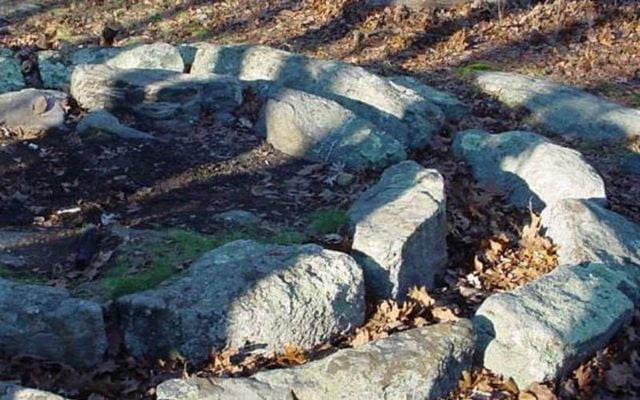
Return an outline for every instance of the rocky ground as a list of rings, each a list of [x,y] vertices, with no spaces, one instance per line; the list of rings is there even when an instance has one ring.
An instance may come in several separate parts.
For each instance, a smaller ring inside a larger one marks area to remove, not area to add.
[[[495,132],[531,127],[530,111],[508,108],[470,85],[471,72],[488,68],[521,72],[579,86],[627,105],[638,107],[640,32],[638,3],[631,1],[604,2],[569,0],[500,8],[466,6],[452,10],[410,12],[401,8],[367,10],[358,1],[252,2],[95,2],[90,16],[85,11],[88,2],[41,2],[38,7],[16,6],[0,20],[0,43],[17,51],[30,85],[41,85],[33,51],[99,43],[106,24],[118,31],[114,43],[207,41],[263,43],[288,50],[360,64],[385,75],[404,73],[454,93],[471,107],[471,115],[459,121],[448,121],[428,151],[411,151],[410,157],[426,167],[437,168],[446,180],[449,263],[443,280],[432,293],[435,303],[415,295],[404,304],[370,305],[369,322],[356,335],[333,344],[338,348],[386,336],[388,332],[471,315],[483,299],[496,290],[512,289],[553,269],[557,263],[556,247],[538,232],[540,221],[535,213],[518,211],[489,187],[477,183],[469,166],[449,153],[455,131],[473,127]],[[74,133],[41,137],[5,129],[1,142],[0,163],[15,167],[3,169],[0,222],[4,229],[29,226],[54,227],[71,234],[50,247],[34,246],[27,251],[49,261],[32,267],[30,278],[56,286],[85,289],[107,272],[102,269],[122,237],[98,232],[98,252],[90,274],[71,272],[86,224],[116,224],[136,229],[175,227],[219,238],[230,230],[219,214],[232,209],[250,210],[265,222],[254,237],[287,232],[282,243],[314,242],[337,249],[351,248],[351,239],[343,228],[346,210],[359,195],[379,179],[379,173],[347,171],[341,162],[325,165],[288,158],[252,132],[258,112],[249,100],[233,121],[204,113],[190,135],[177,136],[172,132],[123,120],[160,140],[130,144],[109,136],[81,137]],[[66,390],[69,395],[96,398],[125,395],[134,398],[152,395],[154,384],[184,372],[201,376],[244,374],[260,367],[295,365],[324,353],[326,348],[309,354],[291,347],[270,360],[229,353],[215,354],[209,364],[194,369],[177,359],[149,360],[118,355],[117,343],[110,359],[96,369],[76,370],[59,363],[42,363],[28,357],[6,358],[0,366],[0,378],[21,380],[24,385]],[[594,358],[580,366],[564,380],[520,390],[514,383],[483,370],[467,371],[452,398],[501,398],[538,399],[636,395],[638,389],[637,310],[631,325]],[[557,141],[579,149],[605,179],[610,207],[638,224],[640,217],[638,168],[619,162],[629,152],[637,152],[637,141],[607,150],[565,136]],[[84,115],[71,103],[72,125]],[[170,266],[180,271],[189,260],[189,255]],[[544,127],[535,129],[541,133],[554,130]],[[164,243],[179,241],[171,236]]]

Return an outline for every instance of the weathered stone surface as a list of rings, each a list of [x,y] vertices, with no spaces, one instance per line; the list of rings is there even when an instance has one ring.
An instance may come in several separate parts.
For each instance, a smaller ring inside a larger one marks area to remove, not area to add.
[[[242,45],[210,45],[198,49],[191,71],[196,74],[211,72],[236,76],[242,81],[250,84],[265,96],[274,88],[282,86],[307,92],[336,102],[393,135],[399,142],[412,149],[425,147],[433,134],[441,129],[445,117],[440,109],[432,103],[414,93],[409,95],[395,86],[385,79],[369,72],[362,68],[333,61],[314,59],[262,46]]]
[[[0,95],[0,125],[4,125],[10,129],[20,129],[24,131],[44,131],[57,128],[62,128],[64,125],[65,111],[65,106],[67,99],[67,95],[61,92],[45,90],[31,89],[24,89],[18,92],[7,93]]]
[[[203,110],[217,111],[232,110],[241,103],[241,86],[235,78],[209,74],[196,76],[158,69],[119,69],[103,65],[82,65],[75,68],[71,82],[71,93],[81,106],[90,110],[102,109],[116,113],[125,111],[154,122],[162,121],[163,126],[174,124],[188,124],[196,121]]]
[[[614,212],[606,209],[593,202],[585,200],[568,199],[559,202],[543,211],[541,215],[541,222],[546,231],[546,235],[552,239],[559,247],[558,254],[559,262],[565,264],[575,264],[586,261],[599,262],[607,264],[632,264],[640,265],[640,227]]]
[[[368,121],[358,117],[353,113],[336,102],[300,91],[289,89],[283,89],[265,103],[259,124],[265,127],[267,141],[277,149],[289,155],[306,159],[312,161],[329,163],[342,161],[347,167],[356,169],[380,168],[405,159],[406,154],[402,145],[390,135]]]
[[[155,137],[149,134],[121,124],[117,118],[104,110],[97,110],[87,113],[76,127],[77,132],[82,135],[88,135],[102,132],[120,137],[124,139],[146,140],[155,139]]]
[[[221,222],[225,224],[239,226],[248,226],[255,225],[259,223],[261,219],[259,216],[252,212],[244,210],[236,209],[227,211],[214,215],[214,220]]]
[[[54,88],[63,88],[69,85],[71,76],[76,66],[87,64],[107,65],[115,68],[128,69],[158,69],[179,72],[183,72],[185,68],[180,51],[174,46],[164,43],[154,43],[121,47],[97,47],[81,49],[71,53],[63,53],[51,51],[43,51],[38,54],[39,66],[44,86]]]
[[[561,199],[568,198],[586,198],[597,199],[606,204],[606,194],[603,180],[577,151],[554,144],[542,136],[531,132],[519,131],[511,131],[493,135],[480,130],[468,130],[456,134],[452,148],[455,155],[459,158],[466,160],[472,169],[475,178],[482,184],[499,190],[508,196],[508,201],[519,207],[528,207],[530,202],[535,210],[539,211],[546,205],[550,205]]]
[[[325,250],[316,245],[282,246],[261,244],[251,241],[235,241],[206,254],[191,266],[184,276],[166,283],[155,289],[123,297],[117,301],[121,312],[126,347],[134,354],[163,355],[174,349],[190,359],[205,360],[211,349],[228,346],[263,351],[280,350],[289,342],[305,349],[359,325],[364,321],[364,286],[361,268],[346,254]]]
[[[12,355],[19,354],[28,354],[81,367],[88,367],[100,362],[107,346],[102,310],[99,304],[89,301],[71,298],[65,290],[50,287],[24,284],[0,279],[0,353]]]
[[[529,110],[534,121],[539,123],[547,129],[557,134],[592,141],[621,141],[634,136],[640,132],[640,110],[625,107],[577,89],[542,80],[513,73],[488,71],[477,72],[476,82],[482,90],[497,97],[505,103],[511,106],[521,106]]]
[[[474,348],[474,333],[468,320],[463,320],[453,323],[444,323],[410,330],[352,349],[341,350],[325,358],[300,367],[260,372],[249,378],[225,379],[212,379],[170,380],[157,387],[158,400],[213,400],[217,399],[270,400],[389,399],[435,399],[445,395],[456,386],[463,370],[469,369]]]
[[[442,272],[447,259],[446,244],[447,227],[445,209],[444,178],[435,170],[426,170],[414,161],[405,161],[388,168],[377,183],[359,197],[348,212],[350,228],[354,232],[353,245],[353,255],[363,267],[368,291],[376,297],[403,299],[410,287],[423,285],[429,288],[433,286],[434,277]]]
[[[602,264],[583,264],[574,266],[563,266],[537,280],[510,292],[495,294],[488,298],[477,311],[474,321],[479,338],[484,366],[497,373],[512,377],[521,389],[533,383],[559,378],[575,368],[608,343],[618,330],[630,320],[634,309],[634,300],[638,305],[640,284],[640,268],[633,266],[622,268],[612,268]]]
[[[13,53],[7,49],[0,48],[0,71],[3,71],[0,75],[0,94],[3,93],[20,90],[24,88],[25,84],[19,63],[13,58]]]
[[[417,94],[423,98],[431,102],[441,108],[447,120],[453,122],[458,122],[471,113],[470,107],[451,94],[434,88],[424,84],[415,78],[408,76],[393,76],[386,79],[396,87],[404,92],[409,96]]]
[[[12,382],[6,382],[0,381],[0,400],[66,400],[66,399],[55,394],[35,389],[25,388]]]

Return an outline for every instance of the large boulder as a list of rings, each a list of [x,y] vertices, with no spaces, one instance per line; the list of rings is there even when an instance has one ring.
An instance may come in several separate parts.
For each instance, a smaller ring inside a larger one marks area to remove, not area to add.
[[[74,70],[71,80],[71,93],[81,106],[90,110],[104,109],[115,113],[122,112],[129,112],[146,121],[157,122],[161,121],[164,127],[173,125],[180,126],[196,122],[203,110],[219,112],[232,110],[242,102],[241,86],[235,78],[209,74],[196,76],[158,69],[120,69],[103,65],[81,65]]]
[[[616,213],[588,200],[568,199],[559,202],[543,211],[541,215],[541,224],[546,230],[546,236],[550,237],[559,247],[558,254],[560,264],[575,264],[586,261],[599,262],[607,264],[633,264],[640,265],[640,227]]]
[[[483,91],[496,96],[505,103],[511,106],[523,107],[530,111],[533,120],[555,134],[599,142],[620,141],[637,136],[640,131],[640,110],[624,107],[578,89],[531,77],[514,73],[490,71],[477,72],[475,79],[477,84]]]
[[[67,95],[61,92],[47,90],[29,89],[24,89],[18,92],[5,93],[0,95],[0,124],[10,129],[18,129],[26,132],[37,131],[47,131],[53,129],[64,127],[66,111]]]
[[[429,288],[433,286],[435,276],[442,273],[447,260],[446,242],[447,230],[444,185],[444,178],[435,170],[425,169],[413,161],[404,161],[387,169],[376,184],[363,193],[355,202],[348,212],[349,227],[353,232],[353,255],[363,266],[367,288],[376,298],[386,298],[403,299],[409,289],[413,286],[425,286]]]
[[[174,46],[164,43],[156,43],[121,47],[93,47],[81,49],[70,53],[65,53],[53,51],[45,51],[38,53],[39,67],[44,86],[50,88],[64,88],[69,85],[71,76],[76,66],[86,64],[97,64],[110,66],[123,69],[158,69],[179,72],[184,72],[185,68],[180,51]]]
[[[191,359],[205,360],[212,348],[219,349],[228,346],[250,350],[269,351],[281,350],[285,344],[293,344],[302,348],[308,348],[362,324],[364,319],[364,287],[361,269],[350,256],[314,245],[282,246],[261,244],[251,241],[235,241],[206,254],[191,266],[184,275],[155,289],[122,297],[117,301],[123,324],[125,345],[132,354],[149,354],[159,356],[173,350]]]
[[[265,95],[275,88],[283,86],[303,91],[332,100],[395,136],[397,140],[410,149],[425,148],[432,135],[440,130],[444,121],[444,115],[438,107],[415,92],[408,94],[385,79],[358,67],[333,61],[314,59],[291,53],[262,46],[242,45],[211,45],[198,48],[191,70],[193,74],[214,73],[236,76]]]
[[[80,367],[89,367],[101,362],[107,347],[105,328],[101,306],[95,302],[73,298],[64,290],[50,287],[18,283],[0,279],[0,353],[8,355],[27,354]]]
[[[606,195],[604,182],[594,168],[589,165],[578,151],[554,144],[542,136],[531,132],[519,131],[511,131],[493,135],[480,130],[468,130],[456,134],[452,148],[456,157],[463,159],[469,164],[476,179],[482,184],[499,190],[508,197],[509,202],[519,207],[528,207],[530,203],[536,211],[542,210],[545,205],[550,205],[561,199],[568,198],[577,198],[596,199],[606,202]]]
[[[26,388],[12,382],[6,382],[0,381],[0,400],[67,400],[64,398],[52,393],[30,388]]]
[[[12,52],[8,49],[0,48],[0,71],[3,71],[0,75],[0,94],[13,91],[16,91],[24,88],[25,84],[19,63],[15,59]]]
[[[388,77],[387,80],[394,86],[409,96],[415,96],[416,93],[423,98],[440,107],[448,121],[456,123],[471,114],[471,108],[456,97],[450,93],[438,90],[430,86],[424,84],[411,76],[396,76]]]
[[[533,383],[558,379],[574,369],[607,344],[610,340],[633,316],[634,306],[640,305],[640,268],[633,266],[623,268],[611,267],[601,264],[583,264],[574,266],[562,266],[548,274],[511,292],[493,294],[477,310],[474,320],[478,333],[483,365],[494,372],[512,377],[521,389]]]
[[[445,395],[456,386],[462,372],[470,368],[474,347],[474,334],[470,323],[466,319],[451,323],[445,323],[409,330],[356,348],[341,350],[325,358],[299,367],[260,372],[249,378],[170,380],[157,387],[157,400],[230,400],[234,399],[253,400],[284,400],[379,399],[435,399]]]
[[[352,112],[333,101],[304,92],[290,89],[282,89],[266,103],[261,113],[260,125],[265,127],[267,141],[277,149],[289,155],[317,162],[343,162],[347,167],[357,169],[382,168],[406,158],[404,147],[391,135],[366,120],[358,117]]]

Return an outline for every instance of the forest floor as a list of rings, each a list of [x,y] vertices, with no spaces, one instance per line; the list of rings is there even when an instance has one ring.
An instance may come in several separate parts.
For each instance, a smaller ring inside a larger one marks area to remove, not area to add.
[[[633,0],[602,1],[588,0],[522,1],[518,5],[414,12],[403,8],[368,9],[358,0],[234,0],[220,1],[184,0],[42,0],[26,2],[10,1],[19,11],[0,15],[0,45],[20,51],[25,62],[30,62],[34,50],[100,44],[100,33],[106,24],[119,29],[116,45],[139,41],[179,43],[196,41],[260,43],[321,58],[330,58],[361,65],[384,75],[409,74],[442,90],[452,92],[472,107],[473,115],[457,125],[447,126],[428,151],[411,155],[424,166],[438,168],[447,181],[449,268],[439,290],[429,294],[437,300],[436,307],[411,300],[403,306],[372,307],[370,323],[354,337],[344,339],[338,347],[383,336],[399,326],[388,319],[391,313],[406,328],[422,317],[430,321],[469,316],[489,293],[513,288],[555,267],[555,248],[538,231],[537,215],[518,212],[503,202],[497,194],[478,188],[465,165],[450,158],[448,147],[455,131],[473,127],[495,132],[527,128],[522,111],[509,109],[473,88],[466,74],[470,68],[486,65],[499,70],[514,71],[574,85],[632,107],[640,107],[640,3]],[[0,139],[0,165],[13,165],[0,171],[0,227],[42,226],[77,230],[89,223],[100,224],[105,216],[131,228],[179,227],[215,236],[223,228],[211,223],[214,214],[231,209],[246,209],[304,236],[316,211],[343,212],[362,190],[376,181],[377,173],[354,174],[346,184],[340,184],[341,165],[325,166],[288,159],[268,146],[245,123],[228,126],[203,116],[192,134],[183,137],[155,131],[162,140],[125,146],[119,139],[100,137],[84,140],[73,134],[22,139],[7,131]],[[563,380],[520,390],[510,381],[483,371],[470,371],[451,399],[637,398],[640,388],[640,314],[607,348]],[[116,352],[98,369],[77,371],[63,365],[21,357],[0,360],[0,379],[19,379],[28,384],[91,398],[139,398],[152,395],[154,384],[185,371],[179,360],[146,360],[121,357]],[[624,173],[612,162],[616,154],[572,142],[604,176],[612,209],[640,224],[640,181],[637,174]],[[245,359],[229,353],[218,354],[198,372],[191,366],[187,373],[226,375],[248,373],[259,367],[297,364],[317,355],[291,349],[272,360]],[[51,284],[70,287],[89,277],[64,273],[72,262],[73,243],[64,241],[46,259],[60,268],[37,271]],[[255,121],[255,111],[248,107],[244,121]],[[312,234],[300,240],[322,241]]]

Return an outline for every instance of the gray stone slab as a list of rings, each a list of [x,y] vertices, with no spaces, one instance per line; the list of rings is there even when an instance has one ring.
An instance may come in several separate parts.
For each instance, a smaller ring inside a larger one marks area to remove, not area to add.
[[[558,254],[560,264],[575,264],[586,261],[599,262],[607,264],[633,264],[640,265],[640,227],[624,218],[624,217],[593,202],[585,200],[569,199],[559,202],[543,211],[541,215],[542,226],[546,229],[546,236],[550,237],[559,247]]]
[[[0,279],[0,353],[9,355],[28,354],[79,367],[89,367],[101,362],[107,346],[102,310],[100,305],[91,301],[72,298],[65,290],[44,286],[23,284]]]
[[[50,88],[63,88],[68,87],[73,72],[76,66],[87,64],[107,65],[115,68],[128,69],[158,69],[184,73],[185,67],[180,51],[175,47],[166,43],[159,42],[151,44],[143,44],[120,47],[93,47],[80,49],[72,52],[43,51],[38,53],[39,66],[44,86]]]
[[[218,349],[228,346],[258,351],[280,351],[288,343],[304,348],[309,348],[362,324],[364,319],[364,283],[361,269],[350,256],[313,245],[283,246],[261,244],[251,241],[235,241],[206,254],[192,265],[184,275],[166,283],[155,289],[123,297],[118,300],[118,308],[121,313],[126,348],[133,354],[146,354],[162,356],[173,349],[193,360],[201,361],[207,358],[211,349]]]
[[[412,286],[420,286],[433,287],[435,276],[442,273],[447,260],[446,242],[447,230],[444,179],[436,170],[425,169],[413,161],[404,161],[387,169],[376,184],[365,192],[357,199],[348,212],[349,227],[353,232],[353,255],[364,268],[367,287],[370,294],[379,298],[403,299]]]
[[[6,93],[0,95],[0,125],[3,125],[10,129],[17,129],[25,131],[46,131],[52,129],[56,129],[63,128],[66,114],[65,108],[68,96],[64,93],[55,91],[32,89],[23,89],[22,91]]]
[[[637,266],[611,267],[601,264],[582,264],[574,266],[562,266],[548,274],[511,292],[495,294],[489,297],[476,312],[474,322],[478,332],[480,345],[484,352],[482,356],[483,365],[496,373],[512,377],[521,389],[533,383],[553,380],[562,377],[580,365],[608,343],[613,336],[630,320],[640,297],[640,270]]]
[[[454,323],[444,323],[410,330],[352,349],[341,350],[323,359],[295,368],[259,372],[250,378],[170,380],[161,384],[157,389],[158,400],[212,400],[217,399],[272,400],[395,399],[436,399],[444,396],[456,386],[463,370],[469,369],[474,348],[474,333],[468,320],[462,320]]]
[[[404,146],[391,135],[370,122],[359,117],[336,102],[301,91],[289,89],[282,89],[267,101],[261,113],[259,124],[265,128],[267,141],[277,149],[289,155],[317,162],[331,163],[342,162],[349,168],[356,169],[382,168],[407,158]]]
[[[511,131],[498,134],[492,134],[479,130],[468,130],[456,134],[452,148],[453,153],[457,158],[464,159],[471,167],[474,177],[483,185],[499,191],[506,195],[509,202],[521,208],[527,208],[530,203],[535,211],[541,211],[545,205],[550,205],[561,199],[568,198],[584,198],[598,200],[606,205],[606,194],[604,181],[593,167],[589,165],[579,152],[553,143],[542,136],[532,132],[518,131]]]
[[[195,74],[208,73],[215,73],[232,75],[249,84],[265,96],[272,90],[282,86],[303,91],[332,100],[388,132],[392,133],[397,140],[412,149],[423,148],[428,144],[431,137],[443,127],[444,114],[436,105],[414,93],[409,94],[393,85],[388,81],[360,67],[332,61],[315,59],[263,46],[241,45],[211,45],[198,48],[191,71]]]
[[[0,400],[67,400],[67,399],[52,393],[30,388],[23,387],[13,382],[5,381],[0,381]]]
[[[235,109],[242,101],[241,85],[235,78],[209,74],[197,76],[159,69],[119,69],[104,65],[82,65],[75,68],[71,81],[71,93],[81,106],[90,110],[98,110],[103,109],[114,113],[129,112],[151,123],[161,122],[163,127],[188,125],[197,121],[202,111],[227,111]]]
[[[511,106],[523,107],[529,110],[534,121],[556,134],[590,141],[609,142],[618,142],[638,135],[640,131],[640,109],[627,108],[581,90],[547,81],[513,73],[489,71],[477,72],[475,79],[478,86],[485,92],[496,96],[505,103]]]
[[[19,63],[14,58],[12,52],[7,49],[0,48],[0,71],[2,71],[0,75],[0,94],[13,91],[16,91],[24,88],[25,84]]]
[[[393,76],[386,79],[400,90],[404,91],[409,96],[416,96],[416,94],[429,101],[441,108],[447,120],[454,123],[458,122],[467,116],[471,114],[471,108],[456,97],[450,93],[438,90],[430,86],[424,84],[415,78],[408,76]]]

